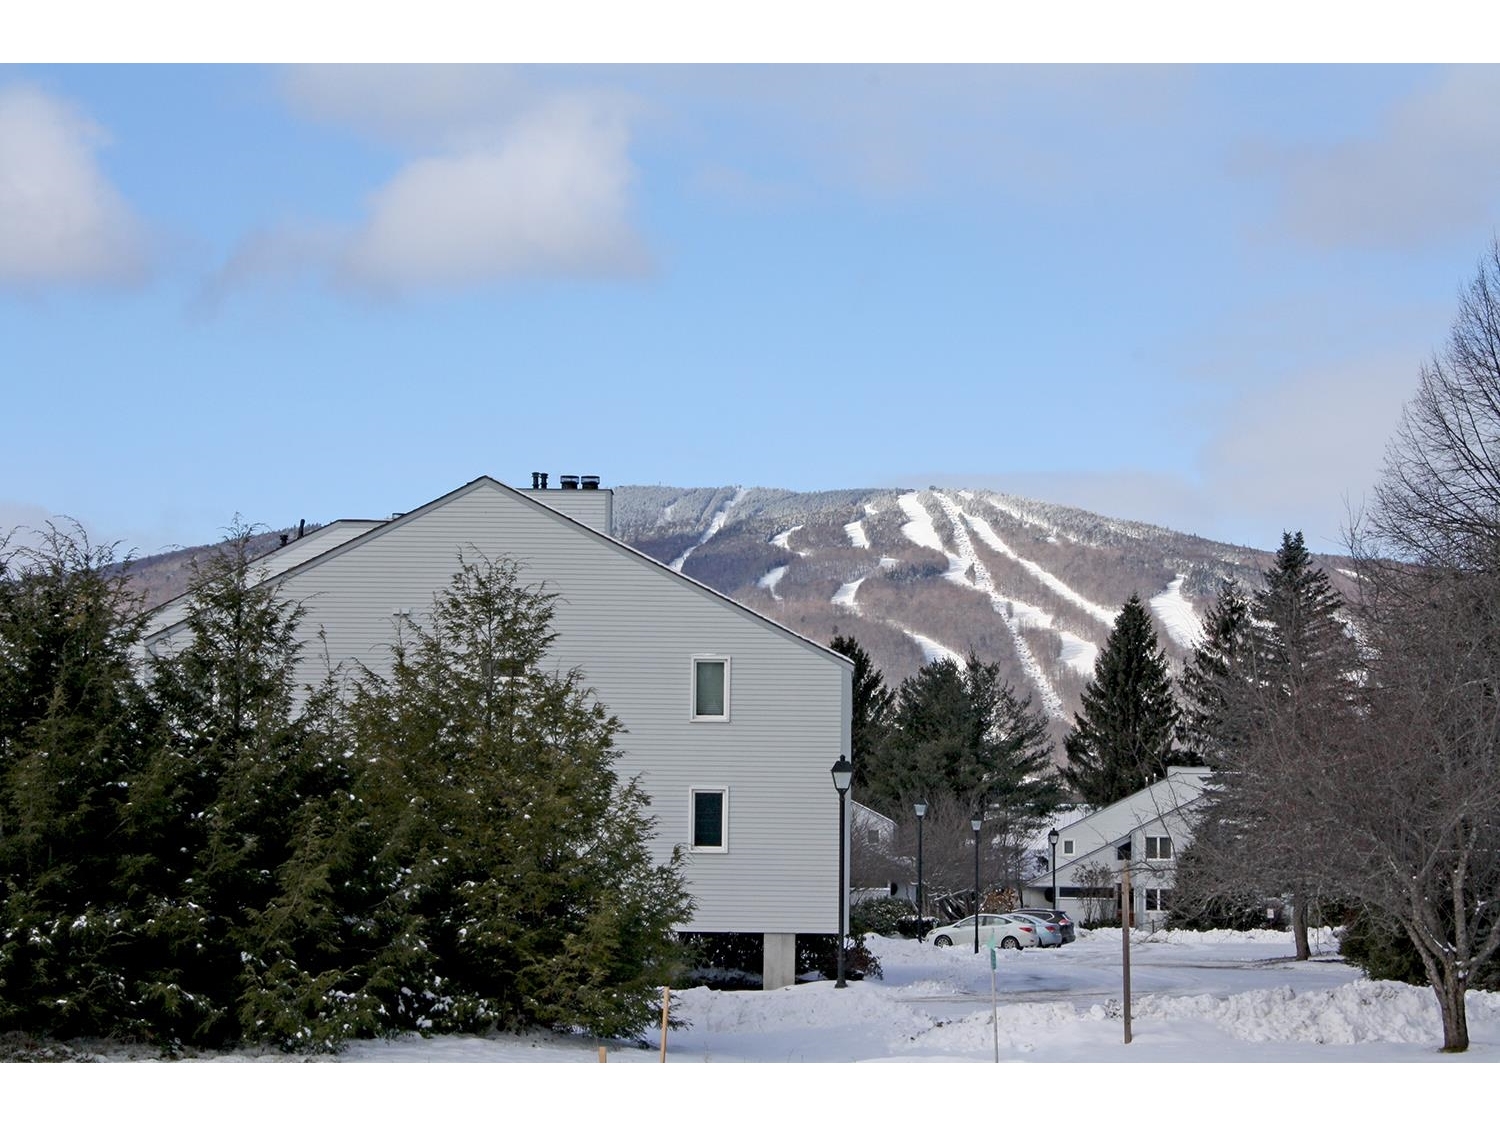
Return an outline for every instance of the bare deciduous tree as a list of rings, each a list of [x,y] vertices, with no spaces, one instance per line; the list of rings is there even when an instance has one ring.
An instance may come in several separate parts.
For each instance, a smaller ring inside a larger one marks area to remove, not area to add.
[[[1446,567],[1493,570],[1500,551],[1500,241],[1494,241],[1461,299],[1446,347],[1420,370],[1418,391],[1404,410],[1402,421],[1388,451],[1367,529],[1376,545],[1411,561]]]

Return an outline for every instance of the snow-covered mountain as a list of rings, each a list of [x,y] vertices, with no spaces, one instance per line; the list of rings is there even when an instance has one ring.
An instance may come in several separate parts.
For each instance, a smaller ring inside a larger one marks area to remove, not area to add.
[[[979,489],[864,489],[803,493],[768,488],[627,486],[614,488],[614,533],[635,548],[822,643],[839,633],[855,636],[894,686],[929,660],[975,654],[1000,664],[1004,677],[1048,711],[1059,734],[1070,722],[1115,615],[1132,592],[1148,602],[1169,657],[1179,663],[1201,636],[1202,621],[1223,580],[1232,577],[1257,587],[1272,554],[1223,544],[1148,524],[1114,519],[1067,507]],[[192,549],[138,560],[132,571],[153,603],[183,590]],[[1348,589],[1354,574],[1346,558],[1319,559],[1335,583]],[[278,541],[272,532],[261,538],[267,551]]]
[[[629,544],[810,637],[827,643],[837,632],[852,635],[866,648],[893,685],[930,660],[970,653],[1000,664],[1003,675],[1062,724],[1069,723],[1118,610],[1132,592],[1148,602],[1168,656],[1179,663],[1202,637],[1202,622],[1223,580],[1233,577],[1255,588],[1273,556],[1142,523],[1113,519],[1072,508],[979,489],[856,490],[810,493],[735,487],[685,489],[659,486],[615,489],[615,533]],[[1321,560],[1336,583],[1348,584],[1347,559]]]

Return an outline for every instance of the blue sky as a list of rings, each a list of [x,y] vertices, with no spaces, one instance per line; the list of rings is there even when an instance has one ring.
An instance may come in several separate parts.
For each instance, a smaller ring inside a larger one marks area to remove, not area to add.
[[[533,470],[601,474],[606,484],[757,485],[803,490],[903,484],[992,486],[1264,548],[1299,527],[1316,550],[1337,550],[1347,505],[1363,499],[1421,364],[1444,339],[1458,296],[1500,223],[1500,68],[1422,66],[577,66],[477,67],[46,66],[8,63],[0,80],[0,528],[63,514],[142,552],[214,539],[235,514],[274,526],[406,510],[482,474],[526,485]]]

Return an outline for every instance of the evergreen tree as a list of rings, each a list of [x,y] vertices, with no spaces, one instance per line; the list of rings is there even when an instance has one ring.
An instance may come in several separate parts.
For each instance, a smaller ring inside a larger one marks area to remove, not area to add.
[[[1321,803],[1308,803],[1306,777],[1320,777],[1355,714],[1357,652],[1342,620],[1342,603],[1325,573],[1314,566],[1300,533],[1285,533],[1273,566],[1264,573],[1264,587],[1248,602],[1226,588],[1209,620],[1209,638],[1189,666],[1186,684],[1188,737],[1220,771],[1212,804],[1194,841],[1195,864],[1179,868],[1185,896],[1203,902],[1242,902],[1247,894],[1264,898],[1291,894],[1291,925],[1299,959],[1311,957],[1307,931],[1313,902],[1324,891],[1324,857],[1343,846],[1337,833],[1330,835]]]
[[[870,770],[888,733],[889,721],[895,697],[867,652],[852,636],[835,635],[830,644],[831,649],[851,659],[854,664],[852,684],[851,756],[854,769],[853,787],[857,793],[863,793],[868,784]]]
[[[671,929],[689,916],[680,853],[661,864],[652,859],[647,798],[633,781],[616,779],[618,722],[589,694],[578,671],[547,671],[554,596],[522,585],[514,562],[461,559],[452,584],[434,600],[429,622],[410,624],[396,642],[390,677],[366,676],[348,711],[346,734],[356,765],[348,794],[337,795],[307,820],[299,851],[280,873],[281,891],[265,920],[279,942],[277,958],[258,968],[262,984],[246,1003],[282,1042],[327,1046],[374,1028],[452,1030],[533,1024],[585,1028],[603,1036],[635,1033],[658,1015],[657,989],[669,976],[675,948]]]
[[[1205,620],[1205,636],[1184,669],[1180,684],[1183,702],[1179,732],[1182,745],[1203,762],[1223,765],[1231,753],[1234,735],[1230,705],[1237,683],[1244,675],[1242,661],[1248,644],[1251,624],[1250,604],[1234,581],[1226,580]]]
[[[1319,832],[1312,818],[1291,820],[1279,815],[1288,804],[1286,788],[1295,784],[1290,766],[1314,764],[1337,740],[1336,732],[1352,717],[1358,656],[1342,617],[1343,603],[1323,569],[1315,567],[1300,532],[1284,534],[1273,565],[1265,574],[1265,586],[1253,599],[1243,661],[1246,673],[1233,688],[1226,723],[1236,724],[1225,791],[1229,815],[1253,837],[1262,855],[1260,878],[1277,881],[1276,890],[1292,892],[1292,927],[1299,961],[1310,958],[1308,932],[1311,904],[1320,891],[1307,857],[1337,844],[1331,841],[1302,840]]]
[[[341,769],[306,732],[298,711],[299,653],[296,630],[302,612],[259,581],[251,547],[252,529],[236,523],[217,551],[195,565],[182,645],[154,660],[151,689],[161,726],[155,750],[131,784],[134,796],[125,828],[126,864],[133,905],[145,923],[138,936],[136,975],[152,987],[143,1007],[155,1036],[188,1044],[232,1043],[254,1030],[241,1027],[238,1016],[240,990],[258,955],[257,920],[276,891],[275,874],[293,853],[293,834],[307,802],[333,787]]]
[[[1075,716],[1075,729],[1065,737],[1064,745],[1068,761],[1062,775],[1086,803],[1096,806],[1111,804],[1164,777],[1168,766],[1193,763],[1193,755],[1177,750],[1173,741],[1180,713],[1172,692],[1167,663],[1147,611],[1136,594],[1131,596],[1124,606],[1095,664],[1094,678],[1082,695],[1082,713]]]
[[[0,555],[0,1027],[56,1037],[129,1030],[132,986],[118,964],[122,917],[118,896],[118,826],[129,792],[123,783],[140,755],[142,706],[130,653],[138,635],[137,608],[111,547],[91,545],[80,527],[69,533],[49,524],[38,546]]]
[[[971,807],[1001,800],[1018,811],[1047,811],[1060,797],[1051,768],[1051,747],[1046,718],[999,677],[999,668],[971,654],[962,668],[949,659],[926,665],[900,686],[887,745],[873,765],[869,782],[870,801],[900,817],[913,799],[932,800],[944,794],[959,797]]]

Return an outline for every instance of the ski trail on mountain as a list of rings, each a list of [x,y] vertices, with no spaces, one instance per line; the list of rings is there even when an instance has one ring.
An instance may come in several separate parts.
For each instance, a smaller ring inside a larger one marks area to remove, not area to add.
[[[950,660],[961,667],[966,660],[954,651],[931,638],[890,619],[875,619],[899,631],[918,645],[922,652],[924,664],[930,664],[942,660]],[[867,616],[857,603],[856,598],[858,589],[868,576],[844,583],[831,598],[832,604],[861,617]],[[882,558],[882,566],[896,561]]]
[[[898,504],[909,521],[902,525],[900,531],[910,541],[917,545],[934,550],[944,555],[949,561],[949,568],[943,577],[960,585],[970,585],[965,575],[967,564],[962,557],[948,551],[934,524],[930,513],[921,502],[917,492],[909,492],[898,497]]]
[[[738,486],[734,495],[715,512],[708,527],[699,540],[669,564],[669,568],[680,573],[686,561],[692,553],[715,535],[722,529],[730,511],[746,495],[748,488]]]
[[[855,600],[859,586],[866,580],[862,578],[843,584],[831,599],[833,605],[843,607],[858,613],[862,613],[857,606]]]
[[[857,520],[844,525],[844,530],[852,546],[856,548],[869,549],[871,545],[863,526],[862,520]]]
[[[768,591],[775,600],[780,601],[781,597],[776,591],[776,587],[789,569],[785,564],[771,569],[756,582],[757,586]]]
[[[1103,624],[1112,627],[1118,611],[1113,611],[1086,598],[1060,579],[1033,561],[1023,558],[1005,543],[993,529],[987,520],[962,511],[961,516],[979,536],[987,546],[1017,563],[1055,593],[1087,613]]]
[[[795,549],[790,546],[789,539],[792,534],[801,529],[804,525],[798,524],[772,537],[769,542],[773,545],[787,551],[791,551],[800,556],[807,556],[807,552]]]
[[[1060,697],[1043,670],[1021,631],[1024,625],[1036,625],[1053,629],[1051,615],[1040,609],[1002,596],[996,589],[989,571],[978,555],[966,530],[957,504],[945,494],[933,491],[933,495],[949,519],[962,567],[956,577],[951,567],[946,578],[979,591],[987,596],[993,608],[1006,624],[1023,671],[1038,692],[1044,711],[1056,718],[1065,718]],[[967,579],[966,574],[972,568],[973,580]]]
[[[1152,597],[1149,601],[1152,610],[1171,638],[1182,647],[1192,649],[1202,644],[1206,635],[1201,621],[1189,600],[1180,591],[1187,576],[1179,573],[1164,591]]]
[[[921,647],[925,664],[932,664],[942,660],[949,660],[961,668],[966,664],[966,659],[957,653],[931,638],[893,622],[889,624],[894,625]]]

